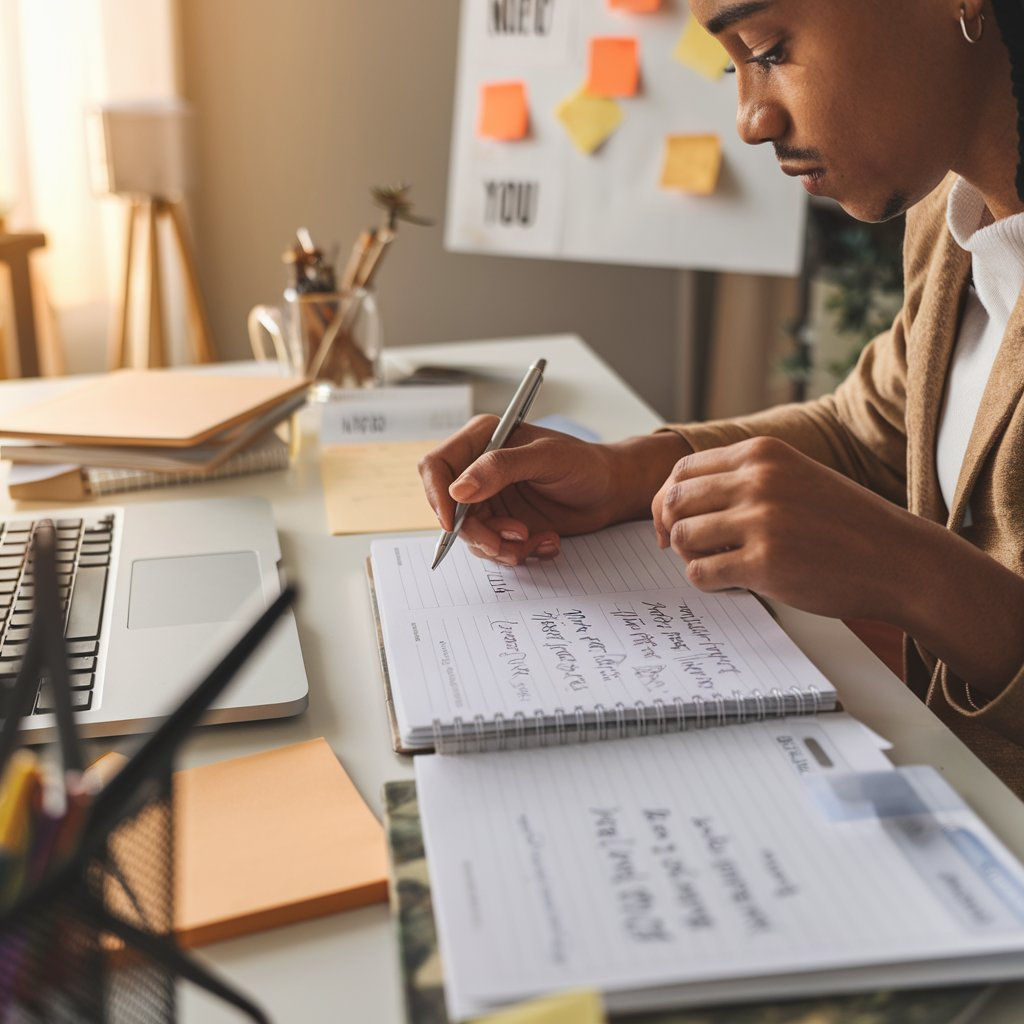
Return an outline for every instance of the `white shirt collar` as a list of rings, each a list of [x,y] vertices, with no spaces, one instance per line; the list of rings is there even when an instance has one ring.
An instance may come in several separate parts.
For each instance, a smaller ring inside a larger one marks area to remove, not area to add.
[[[972,254],[972,273],[978,298],[991,318],[1005,324],[1009,319],[1024,287],[1024,212],[993,222],[984,200],[976,188],[961,178],[956,181],[948,197],[947,223],[952,236],[959,246]]]

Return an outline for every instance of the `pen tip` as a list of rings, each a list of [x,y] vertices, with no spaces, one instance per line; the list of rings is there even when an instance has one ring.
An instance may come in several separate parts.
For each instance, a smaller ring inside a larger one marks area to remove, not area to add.
[[[443,533],[439,538],[435,548],[433,560],[430,569],[435,570],[442,560],[447,552],[449,546],[447,533]]]
[[[431,567],[432,570],[437,568],[454,546],[458,536],[457,528],[455,531],[442,533],[435,548],[434,557]]]

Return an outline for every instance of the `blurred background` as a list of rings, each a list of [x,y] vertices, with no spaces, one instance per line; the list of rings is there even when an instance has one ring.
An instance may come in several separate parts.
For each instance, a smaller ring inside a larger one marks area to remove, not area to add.
[[[368,4],[347,0],[0,0],[0,241],[44,235],[30,256],[40,373],[91,372],[108,366],[125,281],[127,201],[105,193],[88,129],[89,112],[121,103],[187,103],[187,182],[181,203],[214,347],[220,359],[249,358],[246,313],[257,303],[279,301],[288,273],[281,257],[302,225],[326,251],[338,245],[343,257],[357,232],[379,219],[369,194],[373,185],[408,181],[416,212],[433,218],[434,226],[403,229],[378,288],[387,346],[559,332],[578,333],[667,420],[732,415],[831,390],[863,343],[899,305],[900,226],[859,227],[830,205],[812,207],[804,274],[794,279],[446,253],[443,243],[459,10],[457,0],[381,0]],[[166,259],[162,270],[171,362],[188,358],[182,267]],[[12,286],[0,262],[0,351],[6,376],[19,373]]]

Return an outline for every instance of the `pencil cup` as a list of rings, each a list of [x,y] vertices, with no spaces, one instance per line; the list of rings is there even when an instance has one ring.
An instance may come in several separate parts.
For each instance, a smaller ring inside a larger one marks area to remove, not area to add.
[[[165,954],[170,950],[172,922],[172,843],[170,771],[153,780],[147,798],[120,823],[94,855],[82,857],[72,850],[35,887],[29,886],[22,902],[0,917],[0,1020],[30,1021],[45,1024],[106,1024],[114,1020],[128,1024],[172,1024],[176,1019],[176,970]],[[54,842],[59,846],[63,836],[57,831]]]
[[[313,399],[326,400],[334,390],[372,387],[382,383],[382,335],[379,311],[373,291],[359,288],[348,291],[321,293],[303,293],[286,289],[284,307],[258,305],[249,312],[248,325],[251,345],[257,359],[275,358],[292,373],[311,378]]]

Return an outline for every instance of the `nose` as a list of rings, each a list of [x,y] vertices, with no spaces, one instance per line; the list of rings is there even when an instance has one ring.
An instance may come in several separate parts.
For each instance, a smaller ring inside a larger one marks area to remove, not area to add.
[[[750,145],[758,145],[779,139],[785,134],[787,117],[783,107],[777,102],[766,96],[759,90],[751,90],[740,95],[737,112],[737,130],[741,140]]]

